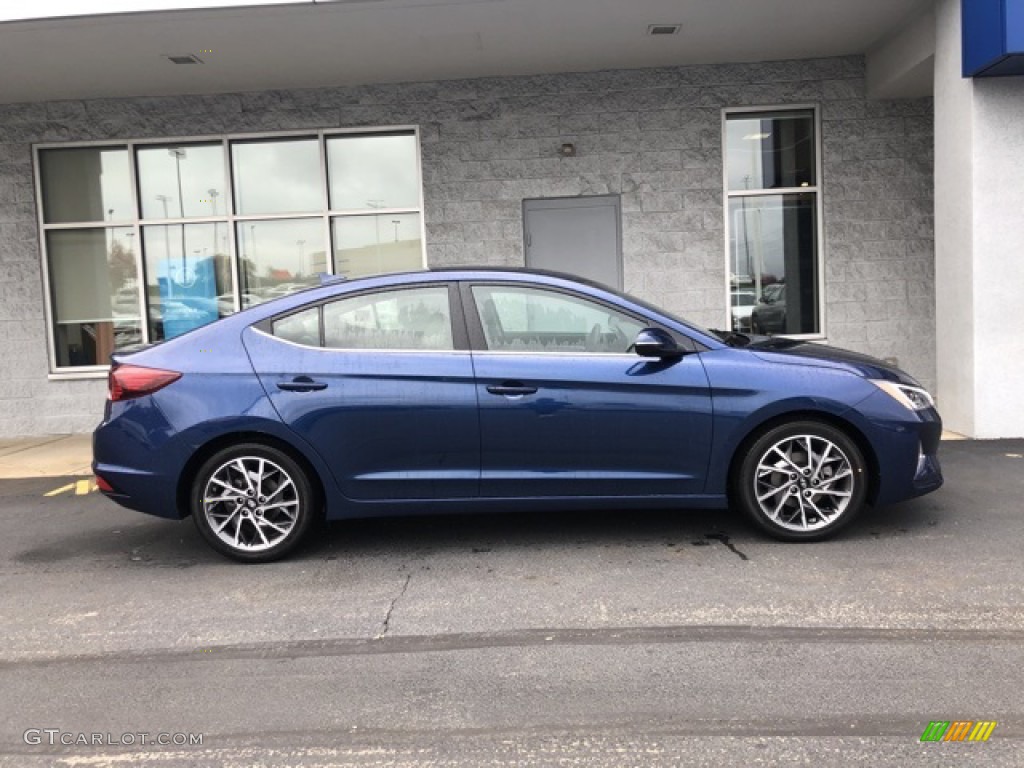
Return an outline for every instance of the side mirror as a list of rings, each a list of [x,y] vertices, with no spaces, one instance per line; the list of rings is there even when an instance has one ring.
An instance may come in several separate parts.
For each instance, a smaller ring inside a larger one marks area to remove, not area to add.
[[[632,346],[639,356],[665,359],[682,357],[684,353],[670,334],[659,328],[646,328],[639,332]]]

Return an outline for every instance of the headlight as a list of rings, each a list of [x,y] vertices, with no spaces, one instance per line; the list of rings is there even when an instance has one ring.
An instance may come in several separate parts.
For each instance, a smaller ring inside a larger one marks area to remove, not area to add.
[[[934,407],[934,401],[930,394],[923,388],[902,384],[887,380],[871,380],[873,383],[911,411],[919,411]]]

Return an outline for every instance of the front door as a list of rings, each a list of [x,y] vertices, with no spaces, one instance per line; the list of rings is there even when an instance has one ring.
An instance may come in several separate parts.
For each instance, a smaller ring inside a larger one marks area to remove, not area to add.
[[[464,341],[454,334],[448,285],[442,284],[372,291],[349,296],[278,319],[268,330],[247,329],[242,339],[267,394],[283,421],[314,447],[333,472],[344,496],[357,500],[458,498],[478,495],[479,441],[476,394],[471,357]]]
[[[469,317],[482,339],[473,353],[480,407],[481,453],[481,497],[566,496],[636,496],[697,494],[703,491],[711,438],[711,403],[708,379],[696,353],[671,362],[644,358],[627,351],[637,332],[648,324],[647,319],[631,316],[603,303],[572,293],[516,284],[476,284],[464,291]]]

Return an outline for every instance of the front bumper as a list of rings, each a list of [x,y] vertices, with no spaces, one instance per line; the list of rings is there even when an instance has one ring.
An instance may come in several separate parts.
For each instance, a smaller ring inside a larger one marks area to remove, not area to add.
[[[919,457],[918,466],[913,481],[914,489],[919,493],[915,495],[923,495],[940,488],[944,481],[938,456],[934,454],[929,455],[922,453]]]
[[[875,455],[877,474],[872,503],[879,505],[895,503],[929,493],[941,487],[943,479],[938,453],[941,440],[942,426],[941,418],[935,409],[913,412],[898,403],[886,393],[878,390],[855,407],[857,425],[868,439]]]

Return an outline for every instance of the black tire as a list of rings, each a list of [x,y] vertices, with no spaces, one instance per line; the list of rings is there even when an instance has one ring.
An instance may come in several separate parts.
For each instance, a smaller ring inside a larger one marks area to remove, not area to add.
[[[234,560],[249,563],[269,562],[282,558],[300,544],[319,512],[319,500],[305,470],[286,453],[277,448],[259,443],[242,443],[219,450],[200,467],[193,481],[190,496],[190,509],[199,533],[213,549]],[[266,507],[261,505],[260,498],[265,499]]]
[[[854,441],[843,431],[826,423],[810,420],[799,420],[775,426],[747,444],[734,479],[732,497],[754,524],[773,537],[785,541],[816,541],[829,538],[851,522],[865,505],[869,483],[868,468],[862,453]],[[810,454],[805,448],[809,438],[811,446]]]

